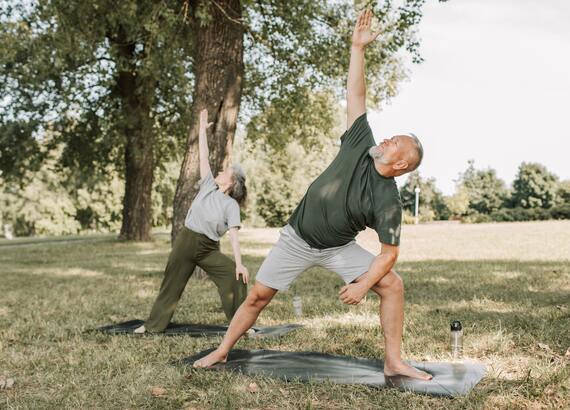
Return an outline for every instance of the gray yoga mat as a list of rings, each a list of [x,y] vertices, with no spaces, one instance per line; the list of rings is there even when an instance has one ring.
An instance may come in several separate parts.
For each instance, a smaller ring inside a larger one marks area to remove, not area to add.
[[[164,332],[155,334],[172,336],[179,335],[187,335],[195,337],[214,336],[223,336],[226,332],[229,326],[219,325],[187,324],[179,324],[171,323]],[[264,327],[253,327],[254,334],[248,334],[248,337],[256,338],[257,337],[278,337],[304,326],[297,324],[287,324],[278,326]],[[144,320],[131,320],[124,322],[104,326],[94,329],[98,331],[111,334],[133,334],[134,330],[144,324]],[[144,334],[154,334],[148,332]]]
[[[288,352],[268,350],[231,350],[226,364],[218,364],[207,369],[217,371],[234,371],[253,376],[263,376],[281,379],[287,381],[298,380],[304,382],[312,381],[321,382],[326,380],[340,384],[361,384],[379,388],[393,387],[401,390],[436,396],[465,396],[483,378],[486,372],[482,364],[474,362],[457,363],[437,362],[407,362],[411,365],[433,375],[433,379],[429,381],[423,381],[401,376],[385,377],[383,373],[383,360],[350,357],[311,352]],[[193,362],[209,353],[211,349],[184,359],[177,363],[191,366]]]

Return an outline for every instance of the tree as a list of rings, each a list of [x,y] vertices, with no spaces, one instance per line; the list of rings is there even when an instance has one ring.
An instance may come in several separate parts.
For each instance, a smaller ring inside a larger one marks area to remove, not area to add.
[[[56,235],[73,234],[79,232],[80,224],[75,218],[75,207],[64,186],[61,175],[55,171],[56,163],[53,156],[49,155],[38,170],[34,172],[29,171],[22,175],[23,184],[8,183],[0,178],[0,222],[12,225],[16,236],[40,235],[51,234]]]
[[[303,1],[200,0],[128,1],[93,0],[89,2],[46,1],[0,5],[0,46],[5,51],[0,58],[0,79],[4,85],[0,119],[0,164],[6,178],[20,174],[24,163],[41,163],[43,158],[37,144],[47,129],[54,131],[54,144],[64,143],[63,167],[74,167],[86,173],[102,172],[111,163],[125,179],[121,235],[127,239],[144,240],[149,238],[154,173],[159,161],[168,161],[185,143],[184,156],[174,200],[173,219],[173,238],[181,227],[187,210],[196,191],[197,171],[196,151],[198,112],[207,107],[214,125],[209,139],[212,168],[215,173],[228,162],[240,110],[243,122],[256,116],[273,103],[280,106],[281,123],[299,124],[293,137],[303,139],[306,134],[306,111],[294,108],[306,105],[309,92],[331,90],[337,98],[342,95],[348,62],[349,41],[354,15],[351,2]],[[368,53],[369,102],[373,105],[396,94],[398,82],[405,77],[400,50],[407,49],[416,63],[420,61],[415,33],[424,0],[404,0],[399,7],[387,2],[374,6],[385,33]],[[311,119],[324,117],[317,111]]]
[[[0,79],[4,85],[0,121],[0,165],[5,177],[19,178],[31,156],[36,169],[45,157],[39,147],[48,129],[53,136],[52,147],[64,145],[60,163],[61,168],[74,168],[86,174],[105,173],[109,164],[115,165],[124,179],[121,237],[140,241],[149,239],[151,219],[151,196],[156,158],[171,157],[188,124],[186,109],[192,79],[187,70],[191,57],[189,27],[184,21],[179,1],[124,1],[96,0],[88,2],[69,2],[60,0],[41,2],[3,3],[0,7],[0,47],[5,51],[0,58]]]
[[[545,166],[537,163],[529,163],[523,162],[519,167],[518,173],[513,183],[512,203],[515,207],[530,208],[549,208],[555,206],[558,186],[557,182],[558,180],[557,176],[548,171]]]
[[[469,209],[473,212],[483,214],[489,214],[501,208],[507,196],[507,191],[504,181],[497,177],[495,169],[490,168],[479,170],[475,169],[474,161],[470,160],[466,171],[461,173],[457,182],[459,189],[466,193],[469,199]]]
[[[557,196],[559,203],[564,204],[570,205],[570,180],[563,180],[558,183]]]
[[[463,187],[458,187],[455,193],[451,196],[445,197],[444,201],[450,213],[450,217],[461,217],[467,214],[469,209],[469,195]]]
[[[247,138],[242,144],[238,144],[239,154],[244,158],[243,165],[248,177],[248,210],[247,215],[250,221],[259,225],[259,219],[263,220],[263,225],[273,227],[284,226],[311,183],[330,163],[338,152],[339,146],[339,138],[342,133],[339,118],[346,114],[339,109],[335,110],[333,96],[327,93],[308,95],[308,104],[297,108],[307,111],[307,119],[315,111],[313,105],[323,105],[322,110],[327,110],[328,115],[316,116],[309,121],[311,127],[306,127],[307,133],[303,138],[295,137],[298,130],[295,124],[283,123],[283,116],[277,114],[280,108],[272,105],[255,120],[255,126],[248,127]]]
[[[421,189],[419,203],[419,214],[422,220],[445,219],[449,218],[449,212],[444,201],[443,195],[436,187],[434,178],[423,179],[417,170],[410,173],[405,183],[400,190],[400,194],[404,209],[414,216],[415,212],[415,188],[418,187]]]
[[[319,1],[310,2],[300,1],[281,2],[277,1],[249,2],[233,0],[216,2],[196,1],[199,9],[212,16],[196,34],[198,38],[194,71],[196,80],[193,94],[192,125],[174,201],[172,239],[181,228],[191,199],[196,194],[198,175],[197,153],[198,111],[206,107],[215,123],[210,139],[211,162],[215,171],[230,162],[229,153],[234,138],[237,113],[243,92],[245,99],[245,112],[266,114],[265,109],[270,106],[274,109],[271,124],[286,124],[286,129],[296,128],[278,143],[283,149],[291,138],[300,138],[303,145],[309,141],[315,117],[321,121],[328,108],[313,112],[310,121],[304,108],[309,104],[310,92],[332,90],[338,95],[342,95],[348,62],[349,41],[354,15],[351,3]],[[374,7],[385,28],[384,40],[376,44],[367,61],[370,101],[374,104],[395,94],[397,82],[404,77],[401,61],[397,55],[398,49],[405,48],[412,53],[415,61],[420,61],[414,29],[421,17],[422,0],[405,0],[401,7],[395,7],[389,2]],[[253,117],[247,129],[259,129],[267,115]],[[228,111],[224,114],[219,111],[228,102]],[[273,146],[278,139],[272,137],[269,143]]]

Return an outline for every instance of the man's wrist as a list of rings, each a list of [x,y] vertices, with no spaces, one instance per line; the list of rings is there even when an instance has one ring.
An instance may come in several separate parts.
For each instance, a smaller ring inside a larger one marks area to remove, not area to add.
[[[364,280],[360,282],[363,285],[361,286],[367,290],[370,290],[374,284],[370,284],[369,281],[370,280]]]

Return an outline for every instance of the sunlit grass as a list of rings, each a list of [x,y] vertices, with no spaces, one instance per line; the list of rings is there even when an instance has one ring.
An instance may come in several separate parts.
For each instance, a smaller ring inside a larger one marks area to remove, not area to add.
[[[195,371],[174,366],[170,362],[218,344],[218,338],[108,336],[84,331],[105,323],[146,317],[156,294],[169,250],[169,233],[157,232],[153,243],[131,244],[118,241],[111,235],[0,240],[0,375],[16,378],[14,388],[0,391],[0,408],[257,408],[261,409],[312,408],[335,409],[358,408],[562,408],[570,406],[570,359],[565,354],[570,345],[570,222],[547,222],[516,224],[405,226],[398,270],[406,284],[406,313],[403,349],[407,358],[414,360],[450,360],[448,342],[449,321],[457,319],[463,322],[465,358],[485,363],[489,374],[468,397],[450,400],[388,390],[373,390],[366,387],[291,383],[237,375]],[[243,340],[237,347],[314,351],[366,357],[383,357],[378,315],[378,298],[372,293],[357,307],[342,305],[337,296],[342,283],[333,273],[317,268],[304,273],[288,292],[279,293],[260,318],[258,325],[299,322],[307,327],[278,340]],[[191,279],[174,319],[188,322],[225,323],[214,284]],[[246,230],[242,231],[242,246],[249,271],[255,273],[278,234],[278,230]],[[303,318],[296,318],[291,304],[294,292],[303,298]],[[377,249],[373,233],[358,239],[372,249]],[[167,389],[163,397],[155,397],[150,393],[153,386]],[[247,388],[254,381],[260,392],[250,393]],[[222,246],[229,253],[227,241]]]

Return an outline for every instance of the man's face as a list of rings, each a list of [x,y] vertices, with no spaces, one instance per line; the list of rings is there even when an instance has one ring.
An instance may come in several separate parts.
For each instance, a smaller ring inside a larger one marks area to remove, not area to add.
[[[377,161],[378,161],[386,165],[391,165],[401,160],[407,160],[409,151],[413,149],[414,142],[411,137],[404,135],[396,135],[389,139],[385,139],[371,149]]]

